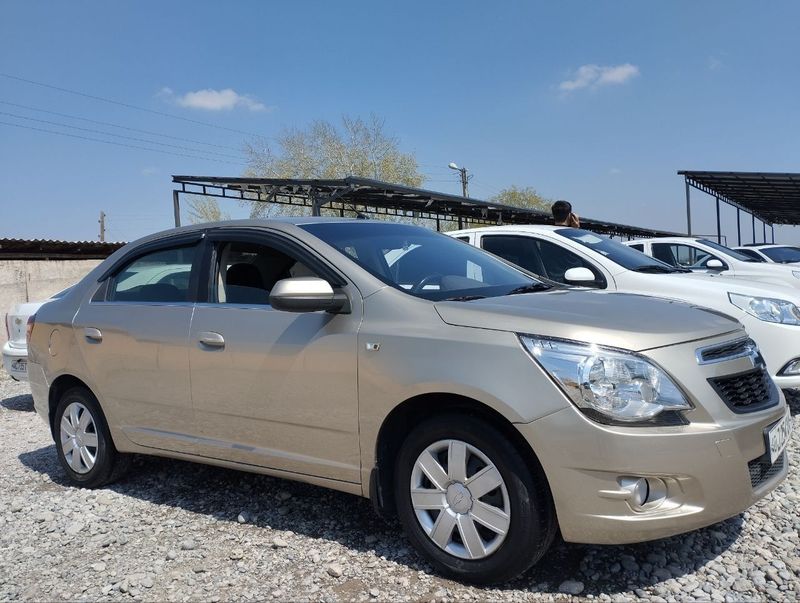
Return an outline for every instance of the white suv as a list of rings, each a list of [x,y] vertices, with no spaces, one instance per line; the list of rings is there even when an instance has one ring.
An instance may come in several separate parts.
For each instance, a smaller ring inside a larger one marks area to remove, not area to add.
[[[531,225],[508,225],[451,232],[447,234],[497,255],[533,273],[561,283],[676,299],[722,312],[739,320],[759,346],[775,382],[783,389],[800,389],[800,350],[796,343],[800,330],[800,292],[790,287],[695,273],[663,263],[615,241],[585,230],[555,226]]]

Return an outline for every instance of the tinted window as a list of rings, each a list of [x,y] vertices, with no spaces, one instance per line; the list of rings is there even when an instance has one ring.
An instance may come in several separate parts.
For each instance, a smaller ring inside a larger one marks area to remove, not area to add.
[[[644,245],[642,244],[631,244],[630,247],[637,250],[641,252],[644,252]]]
[[[217,244],[217,260],[212,281],[212,290],[210,298],[212,302],[219,303],[255,305],[269,305],[269,292],[278,281],[287,278],[306,276],[317,276],[303,264],[290,256],[269,246],[245,242],[229,242]]]
[[[300,226],[343,253],[383,282],[413,295],[433,300],[470,296],[474,295],[484,297],[507,294],[513,289],[538,284],[536,280],[493,256],[453,238],[421,228],[407,225],[361,221],[357,222],[319,222]]]
[[[690,245],[669,243],[653,243],[652,248],[654,257],[671,265],[689,269],[700,269],[705,268],[708,261],[712,259],[719,259],[719,258],[699,248]]]
[[[481,246],[487,251],[494,254],[535,274],[547,276],[545,268],[540,257],[539,251],[534,238],[514,235],[484,235],[481,240]]]
[[[177,302],[190,301],[190,274],[196,253],[197,245],[156,251],[141,256],[124,267],[112,280],[108,299],[115,301],[150,302]]]
[[[482,247],[488,251],[524,268],[529,271],[564,284],[569,284],[564,277],[566,271],[575,267],[583,267],[589,269],[595,276],[595,282],[587,284],[604,288],[606,284],[605,278],[594,266],[573,252],[554,243],[533,237],[516,235],[489,235],[482,238]]]
[[[800,262],[800,249],[788,246],[784,247],[763,248],[759,250],[775,262],[782,263],[789,263]]]
[[[669,272],[673,270],[662,262],[652,258],[643,253],[621,243],[582,229],[564,228],[555,231],[556,233],[580,244],[602,255],[613,262],[629,270],[648,272]]]

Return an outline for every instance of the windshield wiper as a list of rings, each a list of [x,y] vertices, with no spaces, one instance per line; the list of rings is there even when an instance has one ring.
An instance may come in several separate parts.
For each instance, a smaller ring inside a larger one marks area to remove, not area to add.
[[[552,286],[544,283],[533,283],[526,285],[515,288],[506,293],[505,295],[510,295],[521,294],[540,291],[548,290],[552,288]]]
[[[674,268],[665,266],[655,265],[643,265],[632,269],[633,271],[643,273],[663,273],[686,272],[691,272],[690,270]]]
[[[462,296],[458,296],[446,298],[442,301],[469,301],[481,299],[485,299],[486,296],[480,295],[464,295]]]

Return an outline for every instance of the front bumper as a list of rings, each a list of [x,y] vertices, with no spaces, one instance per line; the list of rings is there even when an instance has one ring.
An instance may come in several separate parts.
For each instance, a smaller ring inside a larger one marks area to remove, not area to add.
[[[549,481],[562,534],[566,541],[596,544],[622,544],[666,537],[704,527],[742,512],[777,486],[787,475],[788,460],[786,450],[771,468],[763,429],[784,417],[786,407],[782,400],[780,405],[750,415],[740,425],[721,427],[710,423],[671,427],[614,427],[594,423],[574,408],[568,408],[518,428],[535,449]],[[666,487],[666,500],[655,508],[635,511],[634,504],[619,497],[620,477],[658,478]]]
[[[19,381],[28,381],[27,364],[27,348],[12,347],[9,342],[5,342],[2,350],[3,362],[3,366],[6,372],[13,378]]]

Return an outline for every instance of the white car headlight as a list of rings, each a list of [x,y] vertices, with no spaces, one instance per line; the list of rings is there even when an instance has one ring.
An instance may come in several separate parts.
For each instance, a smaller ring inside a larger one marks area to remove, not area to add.
[[[562,388],[576,406],[591,418],[603,423],[619,423],[682,424],[686,421],[674,412],[658,417],[664,411],[691,410],[692,406],[677,386],[665,372],[638,354],[605,348],[595,345],[561,340],[520,335],[520,340],[531,355]]]
[[[794,277],[800,279],[800,271],[797,271],[793,270],[792,273]]]
[[[800,325],[800,309],[793,303],[789,301],[778,299],[762,297],[756,297],[729,292],[728,295],[731,303],[745,312],[763,321],[785,324],[796,325]]]

